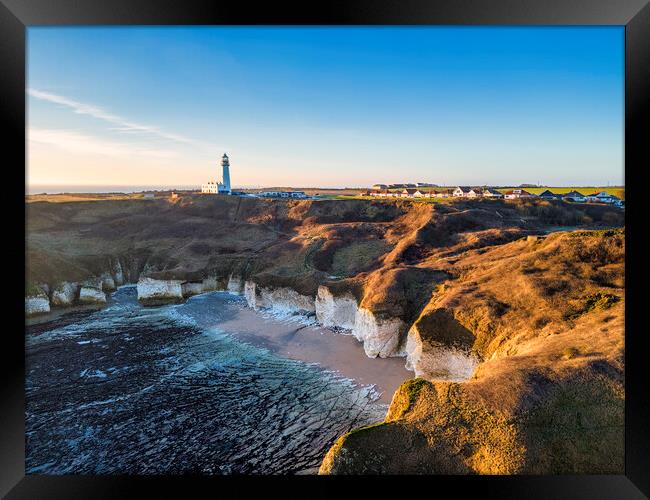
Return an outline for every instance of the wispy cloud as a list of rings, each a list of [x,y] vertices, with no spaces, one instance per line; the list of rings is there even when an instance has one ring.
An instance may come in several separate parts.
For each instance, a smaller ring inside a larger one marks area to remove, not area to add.
[[[133,122],[119,116],[113,114],[99,107],[89,104],[79,102],[60,95],[31,88],[26,91],[29,95],[37,99],[64,106],[72,110],[76,113],[90,116],[107,122],[116,126],[111,128],[112,130],[124,133],[142,133],[151,134],[166,139],[182,143],[204,146],[200,142],[180,135],[166,132],[155,126],[141,124]]]
[[[136,146],[107,140],[84,134],[71,130],[63,130],[32,128],[30,127],[27,132],[27,138],[30,143],[44,144],[58,148],[74,154],[86,154],[116,157],[131,157],[136,156],[160,159],[171,158],[178,155],[175,151],[145,148],[141,148]]]

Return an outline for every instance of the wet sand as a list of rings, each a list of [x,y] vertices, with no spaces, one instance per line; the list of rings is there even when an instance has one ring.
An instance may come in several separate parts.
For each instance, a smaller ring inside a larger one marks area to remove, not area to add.
[[[363,385],[375,385],[376,390],[381,394],[381,402],[389,404],[395,391],[403,381],[413,377],[414,373],[405,369],[405,358],[370,358],[366,356],[362,345],[352,334],[341,334],[320,326],[304,326],[296,320],[283,320],[274,318],[267,314],[253,310],[242,304],[237,315],[219,323],[219,327],[225,331],[231,332],[239,338],[254,345],[262,346],[283,357],[299,360],[310,363],[316,363],[323,369],[332,371],[351,379]]]

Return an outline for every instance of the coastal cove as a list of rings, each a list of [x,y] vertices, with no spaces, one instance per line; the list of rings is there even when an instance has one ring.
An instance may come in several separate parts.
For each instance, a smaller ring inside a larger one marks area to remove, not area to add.
[[[244,299],[227,292],[210,292],[192,297],[182,304],[146,307],[137,303],[135,285],[124,285],[112,294],[103,310],[70,312],[27,327],[27,473],[128,473],[197,472],[217,474],[240,473],[315,473],[327,450],[338,436],[358,426],[382,421],[394,390],[412,374],[404,369],[404,359],[367,359],[361,346],[353,337],[326,330],[304,317],[276,317],[249,309]]]

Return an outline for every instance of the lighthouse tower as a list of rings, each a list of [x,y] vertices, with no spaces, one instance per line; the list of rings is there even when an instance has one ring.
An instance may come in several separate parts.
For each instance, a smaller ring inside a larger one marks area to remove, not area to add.
[[[222,157],[221,166],[222,164],[222,183],[219,183],[219,190],[218,188],[219,193],[231,194],[231,187],[229,167],[229,158],[225,152]]]
[[[229,195],[232,194],[229,167],[229,157],[224,153],[222,157],[221,166],[222,164],[222,182],[213,182],[211,181],[203,184],[201,190],[202,193],[219,194],[225,194]]]

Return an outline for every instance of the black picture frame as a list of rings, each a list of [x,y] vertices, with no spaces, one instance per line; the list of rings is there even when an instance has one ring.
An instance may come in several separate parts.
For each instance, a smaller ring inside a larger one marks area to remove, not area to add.
[[[3,219],[8,241],[24,241],[24,223],[12,212],[24,213],[25,204],[15,185],[21,180],[20,165],[25,166],[25,53],[26,27],[38,25],[139,25],[302,24],[306,25],[347,24],[392,25],[625,25],[625,168],[626,208],[626,289],[634,291],[626,294],[626,332],[625,475],[616,476],[453,476],[348,478],[332,477],[225,477],[25,476],[24,377],[24,338],[19,332],[24,326],[24,307],[16,290],[9,294],[7,315],[13,319],[2,328],[2,384],[0,418],[0,494],[9,498],[115,498],[143,494],[170,497],[191,497],[198,487],[213,495],[224,494],[224,488],[234,488],[243,495],[251,488],[263,488],[262,495],[273,488],[286,495],[332,496],[346,493],[352,485],[362,487],[364,496],[391,494],[412,495],[425,488],[433,497],[447,490],[460,499],[471,493],[483,498],[510,498],[637,499],[650,495],[650,434],[650,398],[644,384],[646,377],[644,338],[648,335],[642,325],[641,300],[643,279],[640,240],[642,173],[647,160],[643,154],[647,141],[642,124],[648,121],[648,95],[650,91],[650,7],[647,0],[364,0],[291,4],[196,0],[0,0],[0,109],[5,141],[5,204],[14,204]],[[12,265],[10,283],[24,283],[21,269]]]

